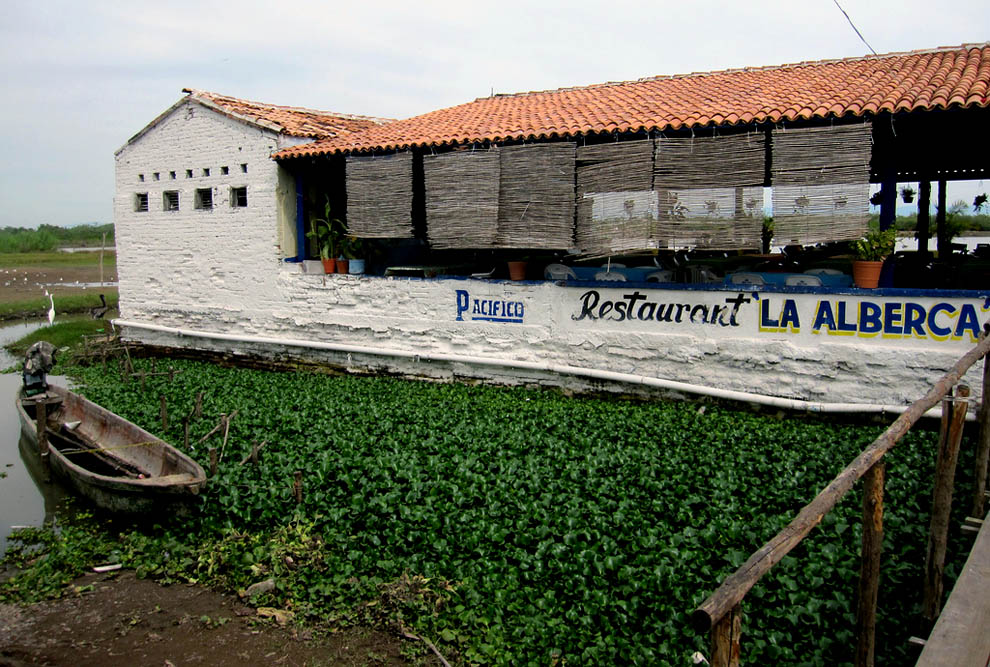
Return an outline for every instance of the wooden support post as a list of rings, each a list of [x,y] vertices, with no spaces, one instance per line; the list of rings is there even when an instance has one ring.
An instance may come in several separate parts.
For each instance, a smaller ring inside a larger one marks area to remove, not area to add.
[[[195,402],[194,413],[194,417],[197,419],[201,418],[202,414],[202,406],[203,392],[198,392]]]
[[[139,374],[140,384],[140,388],[143,393],[145,390],[146,373],[142,370]]]
[[[975,466],[975,486],[970,515],[977,518],[983,518],[985,510],[985,501],[987,484],[988,464],[990,464],[990,356],[985,356],[984,361],[981,402],[979,410],[979,437],[977,448]]]
[[[36,409],[35,413],[37,436],[39,450],[39,454],[44,474],[45,482],[50,482],[50,471],[49,448],[47,429],[47,404],[46,399],[44,396],[36,402]]]
[[[930,218],[931,182],[927,180],[921,180],[919,183],[919,199],[916,229],[916,236],[918,243],[918,251],[920,255],[927,256],[929,251],[928,244],[930,236]]]
[[[740,663],[741,609],[741,603],[737,603],[723,618],[713,625],[711,632],[711,642],[712,646],[710,663],[711,667],[737,667]]]
[[[872,667],[874,663],[876,612],[883,533],[883,511],[885,462],[881,459],[871,467],[864,477],[862,553],[858,594],[857,623],[858,640],[855,661],[856,667]]]
[[[209,448],[210,468],[210,473],[211,477],[215,476],[217,472],[217,451],[215,447]]]
[[[252,465],[257,466],[259,462],[258,455],[259,457],[259,446],[257,441],[253,441],[251,451],[250,458]]]
[[[937,238],[936,242],[939,259],[943,260],[947,258],[951,252],[950,245],[950,240],[947,233],[947,181],[941,178],[938,182],[938,194],[936,216],[936,232]]]
[[[970,391],[966,385],[959,385],[957,400],[946,399],[943,403],[943,414],[951,408],[951,419],[944,419],[936,465],[933,504],[926,560],[926,570],[923,600],[923,616],[926,621],[933,623],[940,613],[944,582],[944,566],[955,471]]]
[[[190,427],[190,422],[189,415],[183,418],[183,434],[184,451],[189,451]]]
[[[167,411],[166,398],[163,393],[160,396],[160,413],[162,428],[163,432],[167,430],[168,421],[167,416]]]
[[[297,504],[301,504],[303,499],[302,490],[302,470],[296,470],[294,476],[294,482],[293,484],[294,494]]]

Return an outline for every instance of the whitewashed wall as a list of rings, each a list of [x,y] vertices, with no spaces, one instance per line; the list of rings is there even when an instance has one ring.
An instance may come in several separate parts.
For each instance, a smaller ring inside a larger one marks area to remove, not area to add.
[[[117,152],[114,211],[121,311],[124,316],[139,304],[154,303],[170,309],[198,308],[200,303],[237,300],[248,295],[276,295],[275,284],[281,257],[295,255],[294,233],[295,187],[292,177],[282,171],[269,155],[293,140],[225,116],[190,100],[178,106]],[[213,209],[194,209],[194,192],[202,187],[213,189]],[[240,208],[231,206],[231,187],[247,187],[248,206]],[[179,211],[163,211],[163,191],[179,190]],[[148,192],[149,211],[135,212],[135,193]]]
[[[989,313],[984,298],[864,298],[868,306],[861,322],[857,295],[772,294],[734,291],[561,286],[556,284],[450,279],[430,280],[300,274],[284,268],[276,273],[272,290],[173,308],[149,300],[128,304],[124,318],[189,330],[227,333],[242,336],[326,342],[427,355],[442,354],[576,366],[673,380],[705,386],[813,401],[879,404],[908,404],[919,396],[974,343],[973,336]],[[529,370],[519,371],[480,364],[442,362],[264,344],[183,337],[131,328],[126,336],[149,343],[320,360],[357,370],[369,369],[438,378],[475,378],[505,383],[536,382],[582,391],[591,389],[650,394],[651,390]],[[907,301],[932,314],[930,329],[912,309],[913,329],[906,335],[896,333]],[[886,333],[872,331],[871,317],[877,308],[887,312]],[[837,311],[841,301],[844,320],[828,320],[828,310]],[[977,394],[980,386],[978,369],[967,378]],[[779,325],[781,311],[789,313],[783,329]]]

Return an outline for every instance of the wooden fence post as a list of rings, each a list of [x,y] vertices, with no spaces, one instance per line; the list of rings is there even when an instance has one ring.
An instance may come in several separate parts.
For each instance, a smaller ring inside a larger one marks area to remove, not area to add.
[[[167,430],[168,419],[167,418],[167,411],[166,398],[164,394],[160,394],[160,414],[163,432]]]
[[[301,504],[303,499],[302,490],[302,470],[296,470],[294,474],[294,482],[293,486],[295,499],[297,504]]]
[[[710,663],[712,667],[738,667],[740,662],[741,610],[741,603],[738,603],[712,627],[711,634],[712,653]]]
[[[35,414],[37,435],[39,454],[44,474],[44,482],[50,482],[50,459],[48,438],[47,431],[47,401],[45,395],[36,402],[36,410]]]
[[[184,451],[189,451],[190,427],[190,420],[189,416],[183,417],[183,437]]]
[[[987,484],[988,463],[990,463],[990,356],[984,356],[984,361],[981,401],[979,412],[979,438],[977,447],[975,467],[975,486],[970,516],[983,519],[985,510],[985,495]]]
[[[210,466],[210,473],[211,477],[216,476],[217,470],[217,451],[215,447],[209,448]]]
[[[864,477],[862,555],[858,594],[857,621],[857,645],[855,663],[856,667],[872,667],[874,663],[876,612],[883,533],[883,511],[885,468],[885,463],[882,459],[871,467]]]
[[[944,419],[936,465],[932,512],[926,559],[926,570],[923,603],[923,614],[926,621],[933,623],[939,616],[944,583],[943,576],[955,471],[964,422],[968,406],[969,386],[959,385],[956,400],[946,399],[943,403],[943,414],[951,407],[951,420]]]

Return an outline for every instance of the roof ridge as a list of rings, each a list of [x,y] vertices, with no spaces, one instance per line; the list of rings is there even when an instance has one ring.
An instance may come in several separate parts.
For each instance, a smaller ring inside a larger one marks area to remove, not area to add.
[[[394,121],[396,119],[383,117],[344,113],[326,110],[321,110],[304,107],[280,105],[240,98],[195,88],[183,88],[182,92],[201,100],[205,99],[215,104],[222,104],[221,100],[228,100],[232,102],[291,112],[333,117],[350,120],[363,120],[381,124]]]
[[[496,93],[487,97],[476,98],[475,102],[495,98],[525,97],[531,95],[551,94],[611,87],[655,81],[661,81],[740,73],[779,70],[804,67],[836,64],[847,62],[858,62],[917,55],[955,52],[990,47],[990,41],[979,43],[966,43],[956,46],[942,46],[933,48],[859,56],[842,58],[802,61],[800,62],[763,66],[749,66],[717,70],[664,75],[657,75],[622,81],[611,81],[585,85],[535,91],[508,93]]]

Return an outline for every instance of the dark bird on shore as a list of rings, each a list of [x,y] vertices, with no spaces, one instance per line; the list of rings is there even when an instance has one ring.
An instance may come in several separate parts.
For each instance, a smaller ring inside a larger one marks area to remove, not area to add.
[[[95,307],[90,309],[90,313],[93,319],[102,319],[106,314],[109,308],[105,300],[104,293],[99,295],[102,305],[102,306]]]

